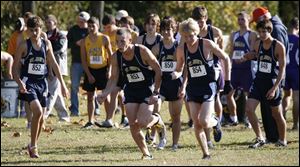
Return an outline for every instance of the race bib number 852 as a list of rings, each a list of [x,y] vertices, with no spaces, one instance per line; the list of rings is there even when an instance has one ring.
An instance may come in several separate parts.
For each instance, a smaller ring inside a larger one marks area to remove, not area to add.
[[[29,63],[28,72],[29,74],[40,75],[44,75],[45,73],[45,66],[46,68],[45,64],[37,64]]]

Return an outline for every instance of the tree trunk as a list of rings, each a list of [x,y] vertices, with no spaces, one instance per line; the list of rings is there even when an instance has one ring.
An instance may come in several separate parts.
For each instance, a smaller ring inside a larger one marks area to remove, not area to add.
[[[278,12],[280,17],[285,25],[288,25],[289,21],[294,17],[299,17],[299,1],[279,1],[278,6]]]
[[[91,16],[95,16],[95,17],[99,18],[99,19],[100,27],[101,25],[102,20],[104,13],[104,1],[90,1]],[[101,29],[101,27],[99,28]]]
[[[34,1],[22,1],[22,13],[23,15],[27,12],[35,13],[34,7],[35,7]]]

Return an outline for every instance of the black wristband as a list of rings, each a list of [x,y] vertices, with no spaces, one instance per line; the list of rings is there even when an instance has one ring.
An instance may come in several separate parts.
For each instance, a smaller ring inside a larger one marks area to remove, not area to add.
[[[230,80],[225,80],[225,85],[230,84]]]
[[[153,93],[151,94],[155,95],[159,95],[159,92],[157,91],[153,91]]]

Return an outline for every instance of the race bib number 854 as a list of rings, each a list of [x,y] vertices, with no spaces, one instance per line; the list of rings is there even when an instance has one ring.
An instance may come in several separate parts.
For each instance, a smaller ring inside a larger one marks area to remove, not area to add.
[[[189,67],[189,70],[192,78],[197,77],[199,77],[207,75],[207,73],[204,65],[201,65],[197,66]]]

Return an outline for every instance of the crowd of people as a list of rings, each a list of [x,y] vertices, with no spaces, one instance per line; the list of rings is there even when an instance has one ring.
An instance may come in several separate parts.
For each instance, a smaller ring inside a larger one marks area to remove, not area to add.
[[[158,14],[152,13],[146,16],[144,23],[144,34],[134,23],[134,19],[124,10],[119,10],[116,15],[106,15],[100,20],[83,11],[78,14],[76,19],[77,24],[71,27],[66,36],[60,29],[55,15],[47,15],[43,21],[40,17],[28,12],[17,20],[14,32],[9,41],[7,52],[1,51],[1,68],[4,63],[8,69],[5,74],[1,72],[1,78],[14,79],[19,86],[20,107],[26,111],[27,126],[31,131],[31,142],[27,145],[30,158],[39,158],[37,143],[44,123],[55,107],[60,121],[70,122],[70,117],[76,117],[80,115],[78,95],[82,76],[84,78],[82,87],[87,93],[87,103],[88,121],[82,128],[91,128],[95,126],[109,128],[113,127],[115,111],[119,108],[122,112],[121,124],[125,127],[129,127],[132,137],[142,154],[142,159],[154,159],[148,148],[154,146],[158,149],[164,149],[168,141],[166,137],[167,129],[160,115],[161,105],[167,100],[171,120],[172,136],[172,150],[178,150],[180,141],[181,121],[181,111],[184,103],[188,112],[189,118],[189,126],[193,126],[195,135],[203,154],[203,159],[211,159],[209,149],[214,147],[210,136],[212,131],[215,142],[220,142],[223,135],[221,125],[226,123],[233,126],[243,123],[254,131],[256,136],[255,141],[249,148],[256,148],[261,147],[268,142],[262,133],[255,111],[259,103],[264,103],[271,108],[271,117],[275,119],[279,135],[275,145],[281,147],[287,147],[286,132],[286,115],[292,96],[293,100],[293,129],[299,129],[299,18],[293,18],[289,27],[289,33],[278,16],[272,16],[267,8],[259,7],[252,12],[252,19],[246,12],[242,11],[237,14],[239,28],[230,35],[228,43],[229,53],[225,52],[224,39],[222,30],[212,25],[207,9],[203,5],[194,8],[190,18],[183,19],[181,23],[171,16],[165,16],[161,19]],[[237,105],[234,96],[237,90],[242,90],[243,94],[246,99],[246,104],[240,107],[246,112],[242,120],[238,120]],[[70,48],[71,64],[70,68],[71,88],[68,91],[62,75],[68,75],[67,56],[67,48]],[[99,113],[99,107],[103,103],[106,115],[104,122],[97,122],[94,115]],[[226,119],[223,115],[223,106],[220,93],[224,94],[229,115]],[[69,95],[70,90],[71,106],[67,108],[64,97]],[[256,21],[256,30],[251,30],[249,24]],[[160,140],[156,146],[156,135]],[[46,32],[42,29],[45,22]]]

